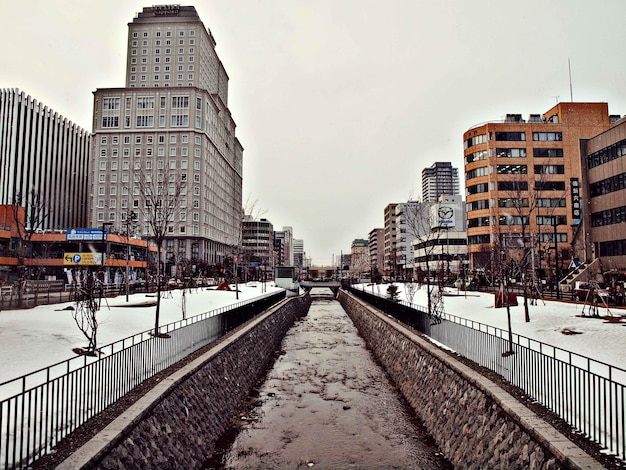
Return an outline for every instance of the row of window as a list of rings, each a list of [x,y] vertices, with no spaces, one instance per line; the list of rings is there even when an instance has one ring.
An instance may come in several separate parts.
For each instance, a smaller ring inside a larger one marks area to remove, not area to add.
[[[485,245],[491,243],[491,237],[488,233],[483,235],[472,235],[467,238],[467,245]],[[554,243],[554,232],[547,232],[538,234],[538,241],[542,243]],[[567,233],[557,233],[556,239],[557,239],[559,243],[567,243]]]
[[[626,140],[622,140],[616,143],[597,152],[592,153],[587,157],[589,169],[593,168],[626,155]]]
[[[534,173],[540,175],[563,174],[565,173],[565,165],[533,165]],[[497,165],[496,168],[497,174],[503,175],[514,174],[528,174],[528,169],[527,165],[515,165],[511,164],[509,165]],[[487,167],[480,167],[466,172],[465,175],[466,181],[475,178],[484,176],[493,171],[493,166]]]
[[[622,206],[613,208],[591,214],[591,222],[593,227],[597,227],[601,226],[610,225],[626,222],[626,206]]]
[[[590,191],[590,197],[595,197],[610,193],[621,190],[626,189],[626,173],[620,173],[622,174],[615,175],[609,178],[593,183],[589,185]]]
[[[172,114],[170,117],[170,127],[189,127],[189,114]],[[102,128],[119,128],[120,116],[102,116]],[[154,127],[154,115],[142,116],[136,116],[136,127]],[[166,116],[160,114],[158,125],[160,127],[166,127]],[[124,127],[129,128],[131,127],[131,116],[125,116],[124,121]],[[202,116],[196,116],[196,128],[201,128]]]
[[[188,32],[189,36],[195,36],[195,29],[190,29]],[[184,30],[179,30],[178,34],[180,37],[184,37],[186,31]],[[135,30],[132,34],[133,39],[134,38],[138,38],[139,36],[139,32]],[[148,32],[149,31],[143,31],[141,35],[141,36],[145,38],[149,37]],[[172,31],[166,31],[165,33],[165,37],[172,37]],[[155,33],[155,37],[160,37],[162,36],[162,32],[160,31],[156,31]]]
[[[502,215],[498,217],[498,225],[524,225],[528,226],[529,222],[529,216],[509,215]],[[536,216],[536,224],[539,226],[554,226],[556,220],[557,225],[563,225],[567,224],[566,216]],[[497,224],[495,216],[491,217],[486,216],[482,217],[468,219],[467,224],[468,228],[472,228],[488,226]]]
[[[497,157],[504,158],[527,158],[527,148],[497,148],[495,153]],[[563,148],[533,148],[533,156],[537,158],[563,158]],[[465,164],[467,164],[493,157],[493,149],[491,149],[474,152],[465,157]]]
[[[156,97],[152,96],[140,96],[136,98],[136,109],[155,109]],[[106,111],[115,110],[120,110],[121,98],[119,97],[103,97],[102,104],[102,109]],[[189,96],[185,95],[174,95],[170,99],[171,108],[178,108],[189,109]],[[159,96],[159,105],[160,109],[165,109],[167,102],[167,96]],[[129,110],[132,109],[132,97],[125,97],[125,109]],[[195,106],[197,110],[202,110],[202,98],[197,96]]]
[[[495,135],[496,141],[526,141],[526,132],[496,132]],[[562,132],[532,132],[532,141],[562,141]]]
[[[166,65],[162,68],[164,72],[171,72],[172,70],[171,65]],[[161,65],[155,65],[153,69],[154,72],[161,72]],[[177,72],[184,72],[184,65],[177,65]],[[139,70],[143,73],[148,72],[148,67],[144,65]],[[194,65],[190,63],[187,67],[187,71],[194,71]],[[138,71],[136,66],[131,66],[130,72],[135,73]]]
[[[563,141],[562,132],[532,132],[532,141],[542,142]],[[495,132],[495,141],[526,141],[526,132],[499,132]],[[464,141],[464,149],[467,149],[475,145],[483,144],[487,142],[487,136],[483,134],[481,135],[474,136]],[[493,140],[493,133],[489,132],[489,141]]]
[[[605,257],[608,256],[622,256],[626,255],[626,239],[622,239],[620,240],[616,240],[598,243],[598,248],[599,256]]]
[[[134,140],[135,144],[142,144],[143,140],[142,136],[145,137],[145,143],[152,144],[154,140],[154,135],[136,135]],[[166,134],[160,134],[156,136],[158,144],[166,144]],[[178,136],[175,134],[169,135],[169,144],[176,144],[178,140]],[[184,144],[189,142],[189,137],[186,133],[180,136],[180,142]],[[131,136],[127,135],[123,135],[123,144],[131,144]],[[109,136],[103,135],[100,140],[101,145],[107,145]],[[111,136],[111,143],[115,145],[119,144],[119,136]],[[202,142],[201,136],[195,136],[195,144],[200,146]]]
[[[153,165],[153,161],[148,159],[143,161],[144,167],[145,169],[150,170],[154,168],[161,169],[165,169],[165,161],[161,159],[158,160],[156,165]],[[172,159],[168,161],[168,166],[171,171],[177,169],[177,160]],[[116,172],[119,168],[117,161],[110,161],[110,171]],[[181,170],[188,170],[188,160],[180,160],[180,164],[179,166]],[[107,171],[107,161],[99,161],[99,171]],[[130,161],[122,161],[121,170],[130,170]],[[133,165],[133,170],[141,170],[141,161],[135,161]],[[199,171],[201,170],[201,162],[197,160],[194,163],[194,170]],[[106,182],[106,174],[100,174],[99,176],[100,182]],[[186,181],[186,176],[184,173],[181,178]],[[115,175],[110,175],[112,183]],[[194,179],[198,175],[194,175]],[[198,177],[198,183],[199,181],[199,175]]]
[[[167,73],[163,75],[163,80],[172,80],[171,75]],[[144,82],[148,80],[147,75],[140,75],[139,80],[140,81]],[[187,76],[187,80],[194,80],[194,74],[190,72]],[[176,79],[179,80],[184,80],[184,74],[177,74]],[[130,76],[130,81],[138,81],[136,74]],[[161,76],[155,73],[154,78],[155,81],[159,81],[161,78]],[[189,86],[193,86],[192,82]],[[181,86],[183,85],[178,85]]]

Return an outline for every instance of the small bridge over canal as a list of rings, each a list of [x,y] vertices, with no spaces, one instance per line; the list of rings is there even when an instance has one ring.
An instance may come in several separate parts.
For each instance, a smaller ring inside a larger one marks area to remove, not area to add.
[[[335,297],[337,297],[338,292],[341,287],[341,283],[339,281],[335,281],[329,280],[331,281],[300,281],[298,285],[308,293],[311,289],[316,288],[327,288],[331,289]]]

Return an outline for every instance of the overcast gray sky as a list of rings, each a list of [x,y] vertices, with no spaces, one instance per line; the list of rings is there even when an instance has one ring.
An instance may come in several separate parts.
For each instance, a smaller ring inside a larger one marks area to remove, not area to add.
[[[421,195],[421,170],[437,161],[451,161],[463,173],[462,133],[476,123],[503,118],[506,113],[544,113],[557,101],[570,101],[568,62],[570,58],[574,101],[608,102],[610,114],[626,114],[626,64],[624,26],[626,3],[622,0],[526,0],[522,1],[446,0],[202,0],[194,4],[205,26],[211,30],[217,42],[217,52],[229,75],[229,106],[237,126],[237,135],[244,147],[244,200],[256,201],[255,212],[272,221],[276,229],[292,225],[295,237],[304,239],[306,255],[316,264],[330,264],[332,255],[349,251],[352,239],[367,238],[370,229],[383,226],[383,209],[388,203],[405,201],[412,195]],[[91,132],[92,92],[98,88],[124,87],[127,33],[136,12],[155,3],[132,0],[0,0],[0,88],[18,88]]]

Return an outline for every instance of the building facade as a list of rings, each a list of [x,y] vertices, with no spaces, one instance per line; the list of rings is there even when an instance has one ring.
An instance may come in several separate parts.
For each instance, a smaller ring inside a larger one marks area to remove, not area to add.
[[[425,202],[437,202],[442,195],[460,195],[460,189],[458,168],[454,168],[450,162],[436,162],[430,167],[422,169],[422,200]]]
[[[423,203],[415,201],[410,201],[397,204],[395,208],[395,218],[396,240],[395,258],[396,266],[395,270],[398,277],[405,279],[410,279],[413,267],[413,251],[412,242],[416,237],[416,227],[413,227],[413,221],[419,218],[419,212],[425,207],[429,207],[431,203]]]
[[[375,228],[370,231],[368,235],[368,243],[370,260],[371,260],[372,271],[376,270],[379,275],[382,275],[384,271],[384,228]],[[373,274],[372,279],[373,281]]]
[[[626,118],[619,121],[610,129],[590,139],[581,142],[581,164],[584,168],[581,187],[582,215],[582,222],[574,233],[574,246],[576,255],[591,268],[585,280],[594,279],[597,274],[603,275],[607,280],[625,282],[626,264]]]
[[[368,245],[368,240],[362,239],[354,239],[351,245],[350,262],[350,277],[357,278],[365,275],[370,276],[370,261]]]
[[[37,227],[31,228],[43,230],[64,230],[70,228],[85,227],[88,221],[88,188],[87,181],[90,150],[90,136],[88,132],[29,96],[16,89],[1,89],[0,94],[0,177],[0,204],[18,204],[26,209],[26,224],[33,222],[30,212],[33,208],[33,195],[40,200]]]
[[[612,120],[606,103],[559,103],[542,115],[531,115],[526,121],[521,115],[509,114],[503,122],[491,122],[474,127],[464,133],[465,180],[468,242],[473,269],[489,269],[495,254],[529,243],[536,248],[539,264],[546,268],[555,259],[550,260],[550,250],[554,251],[555,243],[570,252],[560,254],[561,259],[572,257],[571,248],[574,229],[581,216],[581,203],[579,191],[581,172],[579,140],[592,137],[610,128]]]
[[[384,275],[388,278],[394,279],[396,274],[396,220],[395,209],[398,203],[389,203],[384,210],[384,256],[383,260],[384,266]]]
[[[272,223],[266,219],[254,220],[249,216],[243,219],[242,228],[242,248],[239,256],[241,264],[252,268],[252,272],[256,272],[260,269],[264,271],[272,272],[274,260],[274,232]]]
[[[174,215],[168,222],[163,258],[212,265],[221,264],[239,246],[241,235],[243,148],[235,135],[235,123],[228,108],[228,76],[215,51],[216,43],[210,31],[203,24],[193,7],[173,5],[145,7],[129,25],[125,88],[101,88],[94,93],[93,150],[89,176],[91,225],[98,226],[105,222],[120,230],[130,210],[139,214],[139,233],[146,238],[154,235],[146,215],[146,191],[161,191],[165,196],[180,187]]]

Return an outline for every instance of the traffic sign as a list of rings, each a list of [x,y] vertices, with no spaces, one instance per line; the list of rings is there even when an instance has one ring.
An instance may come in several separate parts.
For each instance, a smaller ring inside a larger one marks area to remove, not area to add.
[[[102,265],[102,253],[84,252],[82,253],[65,253],[63,260],[65,265]]]

